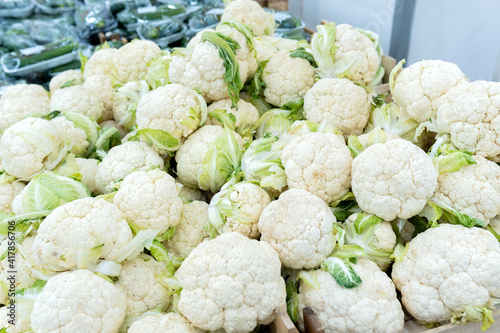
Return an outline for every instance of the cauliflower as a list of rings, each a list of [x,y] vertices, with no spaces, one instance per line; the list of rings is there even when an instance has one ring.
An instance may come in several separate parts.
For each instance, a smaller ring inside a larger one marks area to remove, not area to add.
[[[437,172],[429,156],[414,144],[402,139],[396,139],[376,144],[369,147],[354,159],[352,165],[352,190],[359,206],[365,212],[376,215],[387,221],[391,221],[398,217],[405,219],[409,218],[421,212],[427,201],[432,195],[437,185]]]
[[[70,153],[75,154],[77,156],[87,156],[88,149],[90,145],[89,139],[84,129],[76,126],[74,122],[70,120],[63,116],[59,116],[51,120],[52,124],[65,133],[66,139],[72,144],[71,148]]]
[[[126,131],[129,131],[136,126],[136,110],[139,100],[150,91],[148,84],[144,79],[140,81],[133,81],[128,83],[117,89],[113,96],[113,118],[117,121],[119,125],[124,127]]]
[[[74,332],[85,331],[107,333],[117,332],[125,318],[126,310],[126,297],[116,286],[88,270],[78,270],[60,274],[49,279],[43,290],[35,300],[31,317],[31,327],[33,331],[42,333],[57,332]]]
[[[281,107],[290,102],[296,101],[304,97],[307,91],[313,87],[315,74],[314,68],[307,60],[296,57],[291,57],[289,51],[279,51],[271,57],[265,67],[262,79],[265,84],[264,95],[267,102],[274,105]]]
[[[50,98],[48,93],[42,86],[34,84],[19,84],[8,87],[0,98],[0,133],[6,130],[10,126],[17,122],[22,120],[26,116],[30,114],[44,114],[50,111]]]
[[[215,237],[216,233],[221,234],[225,232],[238,232],[247,237],[257,239],[260,235],[258,227],[258,222],[262,212],[271,200],[267,192],[262,189],[257,185],[251,182],[242,182],[234,184],[233,180],[224,185],[220,191],[212,197],[208,211],[210,225],[209,232],[211,237]]]
[[[285,302],[286,294],[284,281],[280,274],[281,267],[278,255],[267,243],[249,239],[238,233],[225,233],[213,240],[204,242],[195,248],[185,260],[175,274],[182,288],[178,305],[179,310],[194,326],[206,330],[216,330],[222,328],[228,333],[237,332],[251,332],[258,324],[267,325],[275,318],[275,309],[281,304]]]
[[[97,166],[99,165],[100,161],[96,159],[75,158],[75,162],[77,163],[80,172],[82,176],[80,181],[86,186],[90,193],[95,193],[97,189],[95,184],[96,180],[95,176],[97,171]]]
[[[164,262],[159,262],[150,256],[142,254],[137,258],[130,260],[125,260],[122,264],[121,271],[118,280],[115,285],[126,295],[127,315],[134,314],[141,314],[147,311],[157,308],[165,310],[170,303],[170,297],[166,288],[160,283],[159,278],[163,275],[167,274],[167,268]]]
[[[258,62],[263,61],[268,59],[272,56],[279,51],[284,50],[292,51],[302,46],[302,47],[309,48],[308,43],[304,40],[301,41],[292,39],[283,38],[279,38],[272,36],[259,36],[254,39],[255,48],[257,55],[256,55]]]
[[[259,36],[266,35],[272,35],[275,28],[275,23],[273,15],[265,11],[256,1],[250,0],[236,0],[229,3],[224,10],[221,20],[223,21],[228,20],[234,20],[249,27],[255,35]]]
[[[149,315],[133,323],[127,332],[130,333],[142,333],[146,332],[151,333],[197,333],[199,332],[186,318],[181,315],[174,313],[169,313],[165,314]]]
[[[120,145],[113,147],[98,166],[95,177],[95,184],[99,193],[104,194],[112,192],[116,182],[121,180],[136,169],[139,170],[143,168],[147,168],[153,166],[164,167],[164,161],[159,154],[146,144],[141,142],[128,141]]]
[[[370,116],[371,108],[371,97],[363,88],[346,79],[338,79],[327,78],[318,80],[311,89],[305,94],[304,101],[304,114],[307,120],[317,123],[325,122],[339,130],[345,135],[360,135],[365,127]]]
[[[175,179],[179,194],[179,196],[184,204],[186,204],[190,203],[194,201],[206,201],[206,197],[205,193],[204,193],[198,189],[195,189],[184,185],[178,177],[175,178]]]
[[[322,78],[335,78],[339,77],[346,78],[355,83],[369,86],[375,78],[378,70],[381,59],[375,45],[369,37],[347,24],[341,24],[337,26],[333,23],[317,26],[318,32],[314,34],[311,40],[311,46],[312,54],[318,65],[318,75]]]
[[[53,210],[40,225],[33,244],[33,254],[35,263],[52,270],[68,270],[77,266],[77,257],[80,252],[90,256],[96,256],[94,252],[99,251],[99,258],[113,260],[121,247],[129,242],[132,238],[132,233],[120,210],[105,200],[88,197],[67,203]]]
[[[500,286],[498,282],[498,277],[500,273],[500,246],[494,236],[487,231],[479,228],[468,228],[457,225],[443,224],[438,227],[429,229],[415,237],[409,244],[406,253],[402,259],[394,263],[392,270],[392,278],[397,288],[401,291],[403,304],[408,312],[418,320],[431,323],[445,321],[450,319],[454,322],[471,320],[476,321],[483,319],[483,330],[489,326],[488,317],[492,313],[488,308],[491,304],[491,299],[500,297]]]
[[[49,89],[51,93],[53,93],[66,83],[70,81],[72,85],[76,85],[83,84],[84,81],[82,73],[80,70],[66,70],[53,77],[50,81],[49,85]]]
[[[127,134],[127,133],[123,126],[119,125],[117,121],[113,120],[107,120],[100,123],[99,126],[101,129],[108,128],[115,128],[119,131],[121,139],[122,138]]]
[[[84,79],[86,79],[93,75],[108,75],[112,74],[113,66],[113,59],[114,55],[119,51],[114,48],[102,48],[94,53],[88,60],[84,66],[83,75]]]
[[[436,118],[436,114],[439,108],[446,99],[445,94],[452,88],[468,81],[468,79],[455,64],[439,60],[423,60],[412,65],[395,74],[394,82],[391,85],[391,91],[393,99],[398,105],[402,107],[409,116],[419,122],[424,122],[431,118]]]
[[[464,149],[472,152],[477,155],[491,159],[496,162],[500,162],[500,83],[496,82],[475,81],[471,83],[464,83],[456,86],[448,91],[441,101],[440,107],[437,112],[437,131],[443,133],[449,133],[453,144],[459,149]]]
[[[454,172],[445,173],[438,176],[438,185],[434,193],[433,198],[440,200],[462,213],[474,218],[478,219],[487,225],[495,217],[500,215],[500,166],[479,156],[472,156],[477,163],[476,165],[467,165]]]
[[[3,172],[0,176],[0,213],[8,214],[12,213],[12,204],[14,199],[25,187],[25,183],[18,181],[16,181],[14,177],[9,176]]]
[[[3,134],[0,140],[0,158],[2,162],[2,166],[7,173],[17,178],[29,180],[44,169],[51,170],[57,165],[67,152],[66,139],[64,132],[62,131],[49,121],[38,118],[29,118],[18,122],[7,129]]]
[[[174,178],[165,172],[159,169],[155,169],[148,171],[135,171],[125,177],[114,197],[113,204],[121,210],[125,219],[142,229],[148,229],[157,230],[161,234],[165,233],[168,229],[177,225],[181,221],[182,205],[182,200],[178,197],[178,193]]]
[[[59,111],[63,112],[68,111],[80,113],[96,121],[100,119],[103,114],[103,103],[98,96],[96,96],[93,92],[81,85],[77,85],[57,90],[52,94],[50,102],[50,111]]]
[[[330,203],[339,199],[349,191],[351,183],[351,169],[352,159],[351,154],[342,136],[329,133],[321,133],[315,132],[301,135],[289,142],[282,151],[281,158],[287,178],[288,189],[302,189],[323,199],[326,203]]]
[[[130,81],[140,80],[146,75],[149,63],[153,59],[161,55],[161,50],[155,42],[144,40],[135,40],[124,45],[116,52],[113,55],[112,65],[114,66],[114,73],[118,81],[124,84]]]
[[[176,226],[174,235],[164,244],[169,253],[182,258],[187,257],[191,251],[199,245],[204,240],[209,239],[209,235],[204,229],[204,227],[208,221],[208,205],[206,202],[198,201],[194,201],[183,206],[181,222]]]
[[[103,110],[102,115],[99,119],[95,119],[100,122],[108,120],[113,119],[113,97],[114,89],[112,85],[112,81],[111,77],[106,75],[101,74],[98,74],[87,77],[83,86],[95,96],[101,100],[103,104]]]
[[[268,242],[278,253],[283,266],[294,269],[311,268],[315,267],[325,260],[335,247],[336,237],[333,232],[333,225],[336,221],[335,217],[325,202],[320,198],[302,189],[290,189],[281,194],[278,200],[271,202],[263,211],[257,224],[261,233],[261,241]]]
[[[0,328],[6,328],[5,333],[20,333],[28,331],[29,332],[31,328],[29,320],[24,319],[17,317],[15,321],[15,325],[13,325],[9,322],[13,319],[10,316],[10,310],[6,307],[2,307],[0,310]]]
[[[390,278],[373,263],[367,260],[361,259],[357,264],[352,266],[363,282],[354,289],[348,289],[339,285],[329,272],[321,270],[316,271],[319,289],[315,289],[311,286],[301,282],[298,295],[298,325],[300,329],[304,330],[303,308],[307,306],[311,307],[324,327],[326,333],[343,332],[403,332],[404,314],[397,298],[396,291]]]
[[[259,119],[259,112],[252,104],[240,99],[237,104],[238,108],[237,109],[232,107],[232,101],[229,99],[225,99],[212,103],[208,108],[209,113],[219,109],[225,110],[226,112],[234,115],[236,120],[235,125],[236,128],[243,127],[248,127],[256,123]],[[215,125],[222,125],[217,119],[209,117],[206,122],[206,124]]]
[[[197,32],[195,36],[191,38],[186,46],[186,48],[190,49],[194,48],[197,44],[201,43],[202,38],[202,34],[207,31],[210,32],[215,32],[215,30],[210,28],[207,28]]]
[[[177,165],[177,175],[185,185],[195,188],[199,188],[203,190],[210,190],[215,194],[231,176],[239,166],[244,145],[241,136],[229,129],[214,125],[207,125],[202,127],[189,136],[177,152],[175,158]]]
[[[177,139],[189,136],[206,118],[207,107],[204,99],[191,89],[179,84],[170,84],[151,91],[141,98],[137,105],[136,115],[138,128],[158,129],[168,133]]]

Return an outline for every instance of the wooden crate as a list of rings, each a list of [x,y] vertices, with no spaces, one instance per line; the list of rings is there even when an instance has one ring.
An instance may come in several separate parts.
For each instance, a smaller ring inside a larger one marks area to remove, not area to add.
[[[278,10],[287,11],[288,9],[288,0],[267,0],[267,7],[271,9]]]

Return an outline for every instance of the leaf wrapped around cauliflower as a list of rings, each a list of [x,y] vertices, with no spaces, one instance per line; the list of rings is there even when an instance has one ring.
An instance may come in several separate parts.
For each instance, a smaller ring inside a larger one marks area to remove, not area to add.
[[[150,90],[148,84],[144,79],[139,81],[131,81],[117,88],[113,96],[113,118],[117,121],[119,125],[124,127],[126,131],[129,131],[136,126],[136,113],[137,105],[142,96],[146,95]]]

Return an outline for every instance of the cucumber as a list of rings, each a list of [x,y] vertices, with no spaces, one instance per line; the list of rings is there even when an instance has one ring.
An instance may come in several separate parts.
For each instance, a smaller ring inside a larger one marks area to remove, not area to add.
[[[23,67],[37,63],[47,60],[69,53],[78,48],[79,44],[75,42],[72,38],[65,38],[58,41],[51,43],[43,45],[44,50],[32,55],[24,55],[20,52],[16,52],[17,56],[15,58],[19,59],[20,63],[19,67]]]

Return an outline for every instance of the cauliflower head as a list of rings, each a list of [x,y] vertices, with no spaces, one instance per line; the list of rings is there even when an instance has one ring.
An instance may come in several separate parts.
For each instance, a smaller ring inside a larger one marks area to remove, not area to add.
[[[500,83],[496,82],[476,81],[471,83],[463,83],[449,90],[443,98],[441,107],[437,110],[437,128],[439,132],[449,133],[453,144],[459,149],[464,149],[472,152],[477,155],[485,157],[500,163]]]
[[[168,133],[176,138],[186,137],[194,131],[206,118],[206,104],[202,97],[198,98],[194,90],[186,87],[180,84],[170,84],[151,91],[142,97],[137,105],[136,115],[138,128],[158,129]]]
[[[74,154],[78,156],[86,156],[90,143],[87,134],[83,128],[76,127],[74,122],[69,120],[64,116],[59,116],[49,121],[59,129],[64,132],[67,140],[72,144],[71,148],[70,153]]]
[[[333,225],[336,221],[335,217],[326,203],[320,198],[302,189],[290,189],[281,194],[278,200],[271,202],[263,211],[258,222],[258,226],[261,233],[261,240],[270,244],[278,253],[283,266],[292,269],[312,268],[317,266],[326,259],[335,247],[336,237],[333,232]]]
[[[161,56],[161,50],[156,43],[146,40],[135,40],[122,46],[113,55],[112,65],[114,66],[114,75],[116,75],[117,80],[124,84],[130,81],[140,80],[146,75],[149,63],[153,59]]]
[[[12,319],[9,317],[10,313],[9,309],[7,307],[4,307],[0,308],[0,327],[2,328],[6,328],[5,332],[8,333],[20,333],[25,332],[30,330],[31,328],[29,320],[24,319],[19,317],[17,317],[15,321],[15,325],[12,325],[9,321]]]
[[[14,124],[5,131],[0,139],[0,158],[4,170],[9,174],[17,178],[24,179],[32,179],[36,174],[45,169],[52,170],[57,164],[67,151],[66,142],[66,137],[63,131],[49,121],[38,118],[28,118]]]
[[[3,173],[0,177],[0,213],[8,214],[12,213],[12,206],[14,198],[21,193],[21,191],[26,187],[25,183],[19,181],[15,181],[15,179],[1,179],[8,177]]]
[[[94,53],[88,60],[84,68],[83,75],[84,79],[86,79],[93,75],[111,75],[113,70],[113,59],[114,55],[118,52],[118,49],[112,48],[103,48]]]
[[[90,193],[96,193],[97,188],[95,184],[96,178],[95,176],[97,171],[97,166],[99,165],[100,161],[96,159],[75,158],[75,161],[81,173],[82,177],[80,181],[86,186]]]
[[[304,101],[304,114],[307,120],[317,123],[325,122],[339,130],[345,135],[360,135],[367,124],[370,116],[371,108],[371,99],[366,90],[347,79],[328,78],[318,80],[310,90],[305,94]]]
[[[95,96],[96,96],[102,101],[103,105],[103,111],[102,115],[99,119],[95,119],[100,122],[108,120],[113,119],[113,97],[114,89],[112,84],[112,80],[110,76],[101,74],[97,74],[88,77],[85,81],[84,86],[86,88]]]
[[[271,57],[265,67],[262,79],[265,84],[264,94],[266,102],[281,107],[290,102],[294,102],[304,97],[309,89],[313,87],[314,83],[315,71],[313,67],[306,59],[290,57],[290,51],[279,51]]]
[[[438,177],[438,185],[433,197],[443,201],[457,210],[462,213],[482,221],[486,225],[495,217],[500,215],[500,166],[480,156],[472,156],[477,164],[469,165],[465,166],[454,172],[441,174]]]
[[[34,84],[19,84],[8,87],[0,98],[0,132],[5,131],[8,127],[21,120],[26,116],[30,114],[44,114],[50,111],[50,98],[48,93],[42,86]]]
[[[167,268],[164,262],[158,262],[153,257],[143,254],[136,258],[129,260],[125,260],[122,264],[121,272],[115,285],[126,295],[127,315],[134,314],[141,314],[147,311],[157,308],[166,309],[170,303],[171,298],[167,290],[159,281],[156,277],[167,273]]]
[[[406,111],[409,116],[419,122],[424,122],[431,118],[435,119],[439,108],[446,99],[445,95],[450,89],[461,84],[468,82],[468,79],[456,64],[451,63],[439,60],[424,60],[411,65],[404,69],[396,75],[394,85],[391,90],[393,100]]]
[[[173,313],[169,313],[165,314],[149,315],[133,323],[127,332],[130,333],[142,333],[146,332],[153,333],[197,333],[199,332],[186,318],[179,314]]]
[[[206,28],[196,33],[196,35],[190,39],[186,47],[191,49],[201,42],[202,38],[202,34],[206,31],[213,32],[215,32],[215,30],[210,28]]]
[[[73,86],[57,90],[52,94],[50,102],[50,111],[59,111],[64,112],[68,111],[81,113],[97,122],[103,114],[103,103],[98,96],[97,96],[91,91],[82,85]]]
[[[124,294],[112,283],[88,270],[83,269],[57,275],[49,279],[43,290],[35,300],[30,318],[33,331],[42,333],[57,332],[67,332],[88,331],[106,333],[117,332],[126,316],[126,299]]]
[[[284,167],[287,179],[288,188],[293,189],[303,189],[319,197],[328,203],[338,200],[349,191],[351,184],[351,172],[352,158],[350,150],[348,149],[342,136],[329,133],[315,132],[298,136],[287,144],[283,150],[281,156],[282,163]]]
[[[354,289],[347,289],[339,285],[329,272],[321,270],[316,271],[318,283],[320,288],[316,290],[309,285],[301,281],[298,296],[298,325],[300,329],[304,330],[303,308],[308,306],[312,308],[325,329],[326,333],[369,332],[402,332],[404,323],[404,314],[397,298],[395,287],[391,279],[372,262],[365,259],[360,259],[357,264],[351,266],[361,279],[362,283]]]
[[[250,332],[259,324],[267,325],[275,318],[275,309],[286,300],[285,282],[280,274],[281,266],[278,255],[267,243],[249,239],[238,233],[226,233],[212,240],[204,242],[194,249],[184,261],[175,274],[182,288],[178,305],[179,310],[194,326],[206,330],[216,330],[222,328],[229,332]]]
[[[164,167],[164,161],[156,151],[145,143],[132,141],[128,141],[120,145],[113,147],[98,166],[95,177],[95,182],[98,192],[102,194],[111,193],[115,186],[115,182],[122,180],[129,174],[136,170],[153,166]]]
[[[104,200],[88,197],[90,198],[79,199],[63,205],[53,210],[45,219],[39,228],[33,244],[33,254],[35,263],[54,270],[68,270],[77,266],[77,255],[79,251],[89,254],[97,247],[101,246],[99,258],[113,260],[120,248],[132,239],[132,233],[120,210],[112,204]]]
[[[427,201],[432,195],[437,185],[437,172],[429,156],[417,146],[403,139],[393,139],[383,144],[379,143],[369,147],[354,159],[352,165],[352,190],[361,209],[366,212],[380,217],[386,221],[393,221],[396,217],[407,219],[421,212]]]
[[[169,253],[182,258],[187,257],[192,250],[205,240],[209,239],[209,235],[204,229],[205,224],[208,222],[208,203],[201,201],[194,201],[184,205],[182,211],[182,218],[180,223],[175,228],[175,232],[171,238],[166,242],[164,244]]]
[[[234,114],[236,120],[235,125],[236,128],[243,126],[250,126],[254,124],[258,121],[259,117],[259,113],[257,109],[252,104],[240,99],[237,104],[238,108],[232,108],[232,103],[231,99],[227,98],[222,100],[217,101],[208,106],[208,111],[209,113],[218,109],[224,110],[228,113]],[[212,118],[208,117],[205,124],[216,125],[223,126],[216,118]]]
[[[194,201],[207,201],[206,195],[201,190],[192,188],[188,186],[184,185],[178,177],[175,178],[175,179],[179,194],[179,196],[184,204],[186,204],[190,203]]]
[[[148,171],[135,171],[125,177],[114,197],[113,204],[121,210],[125,219],[130,222],[143,229],[148,229],[157,230],[161,234],[165,233],[168,229],[175,226],[180,222],[181,218],[183,204],[178,195],[178,192],[174,178],[167,173],[159,169],[153,169]]]
[[[274,27],[275,23],[272,14],[265,11],[256,1],[250,0],[236,0],[229,3],[224,10],[221,20],[234,20],[248,26],[256,36],[268,35],[272,35],[274,31]]]
[[[75,84],[83,84],[84,80],[82,72],[79,70],[66,70],[55,76],[50,80],[49,87],[50,92],[52,93],[61,88],[61,86],[65,84],[66,82],[71,81]]]
[[[429,229],[418,235],[410,242],[406,253],[401,261],[396,261],[392,270],[392,278],[397,288],[401,291],[403,304],[408,312],[418,320],[431,323],[445,321],[452,318],[459,319],[488,306],[491,298],[498,298],[500,294],[500,285],[497,278],[500,273],[500,247],[498,242],[492,234],[485,230],[478,228],[468,228],[458,225],[443,224],[438,227]]]

